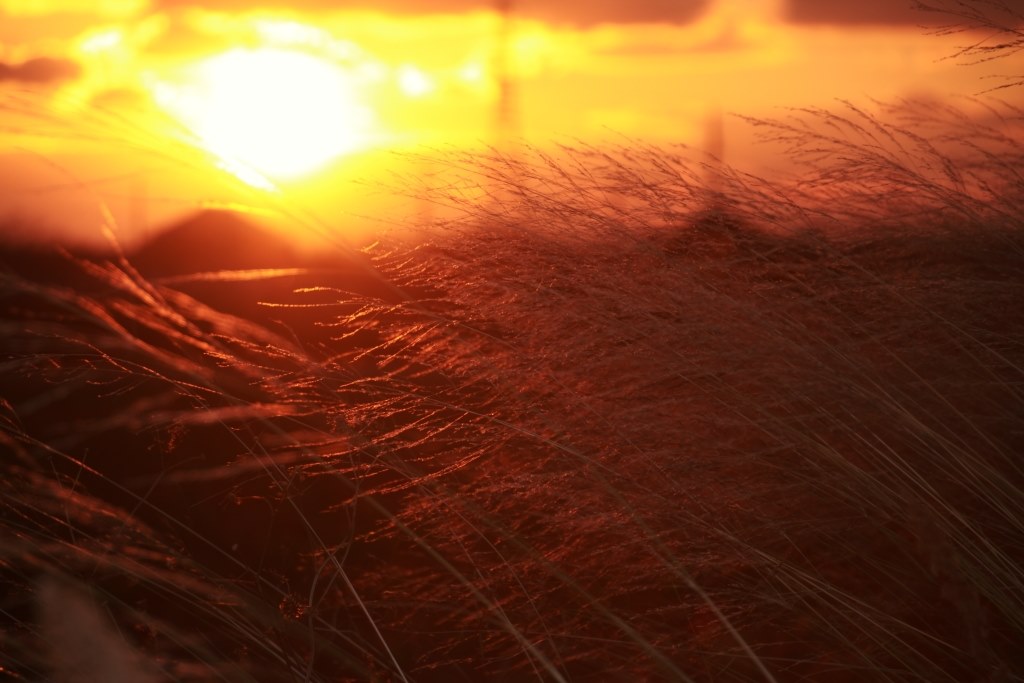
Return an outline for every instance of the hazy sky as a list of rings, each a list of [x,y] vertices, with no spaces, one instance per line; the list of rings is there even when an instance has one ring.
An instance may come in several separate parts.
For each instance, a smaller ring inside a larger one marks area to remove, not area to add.
[[[336,180],[381,167],[380,150],[430,145],[482,144],[493,141],[502,72],[513,86],[510,102],[515,135],[537,144],[574,139],[591,141],[620,136],[701,145],[708,118],[721,111],[772,117],[787,107],[916,96],[940,99],[986,89],[985,74],[1021,73],[1020,62],[964,66],[949,58],[968,37],[931,35],[948,17],[914,10],[914,0],[516,0],[505,55],[497,48],[503,25],[491,3],[461,0],[0,0],[0,183],[0,221],[12,215],[29,223],[41,212],[50,224],[66,223],[104,198],[119,219],[134,224],[158,221],[199,201],[238,201],[240,194],[214,189],[230,183],[212,169],[218,164],[258,185],[235,161],[271,180],[289,182],[299,194],[329,193],[339,203],[367,195]],[[750,145],[750,131],[731,118],[726,123],[729,161],[756,160],[766,153]],[[1011,0],[1011,9],[1024,13],[1024,0]]]

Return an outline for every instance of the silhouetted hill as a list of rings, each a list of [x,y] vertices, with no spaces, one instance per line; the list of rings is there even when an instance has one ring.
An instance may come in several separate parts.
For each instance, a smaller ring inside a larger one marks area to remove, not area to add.
[[[229,212],[208,210],[196,214],[166,229],[129,254],[129,262],[146,277],[165,281],[209,303],[222,304],[245,301],[290,299],[293,290],[304,288],[330,288],[358,295],[395,300],[402,296],[381,277],[362,254],[337,249],[315,254],[306,253],[297,248],[284,236],[268,230],[242,216]],[[290,275],[275,275],[266,281],[260,278],[250,281],[230,277],[189,280],[188,275],[268,269],[302,270]]]
[[[140,272],[148,276],[167,276],[210,271],[300,267],[304,265],[298,253],[288,241],[231,212],[206,210],[193,215],[180,222],[165,229],[130,254],[130,260]]]

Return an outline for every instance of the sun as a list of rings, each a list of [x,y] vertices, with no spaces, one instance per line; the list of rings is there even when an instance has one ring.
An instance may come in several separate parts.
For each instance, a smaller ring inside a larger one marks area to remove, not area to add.
[[[354,82],[346,70],[327,60],[305,52],[270,48],[248,49],[240,48],[209,58],[196,66],[184,84],[161,88],[157,94],[158,102],[190,130],[200,145],[218,157],[231,168],[248,168],[275,180],[287,180],[312,173],[338,157],[368,145],[374,120],[373,112],[359,101]]]

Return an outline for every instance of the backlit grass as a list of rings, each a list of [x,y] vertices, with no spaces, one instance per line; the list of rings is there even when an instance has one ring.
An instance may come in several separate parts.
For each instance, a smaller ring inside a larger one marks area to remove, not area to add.
[[[159,278],[136,271],[132,254],[100,259],[5,254],[2,276],[2,541],[3,669],[26,679],[99,680],[374,680],[1013,681],[1023,677],[1024,594],[1021,448],[1024,444],[1024,243],[1018,109],[995,103],[990,124],[907,103],[881,111],[801,112],[789,121],[756,122],[806,169],[796,181],[761,179],[675,151],[642,146],[440,157],[447,183],[426,197],[462,210],[461,217],[387,237],[364,254],[377,274],[372,288],[350,270],[256,271]]]

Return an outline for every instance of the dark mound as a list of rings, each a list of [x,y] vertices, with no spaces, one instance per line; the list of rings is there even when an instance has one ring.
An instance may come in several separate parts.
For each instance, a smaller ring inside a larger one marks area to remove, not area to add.
[[[143,276],[172,286],[218,309],[250,316],[265,317],[267,310],[257,311],[259,302],[283,303],[311,303],[309,296],[295,296],[297,290],[323,289],[327,298],[371,297],[393,301],[401,299],[401,293],[389,284],[360,253],[336,250],[318,255],[303,254],[284,236],[271,232],[239,215],[223,211],[202,211],[165,230],[129,255],[129,260]]]
[[[296,251],[284,238],[273,234],[236,214],[223,211],[202,211],[164,230],[130,255],[130,259],[137,269],[145,275],[157,277],[210,271],[300,267],[304,264]]]

